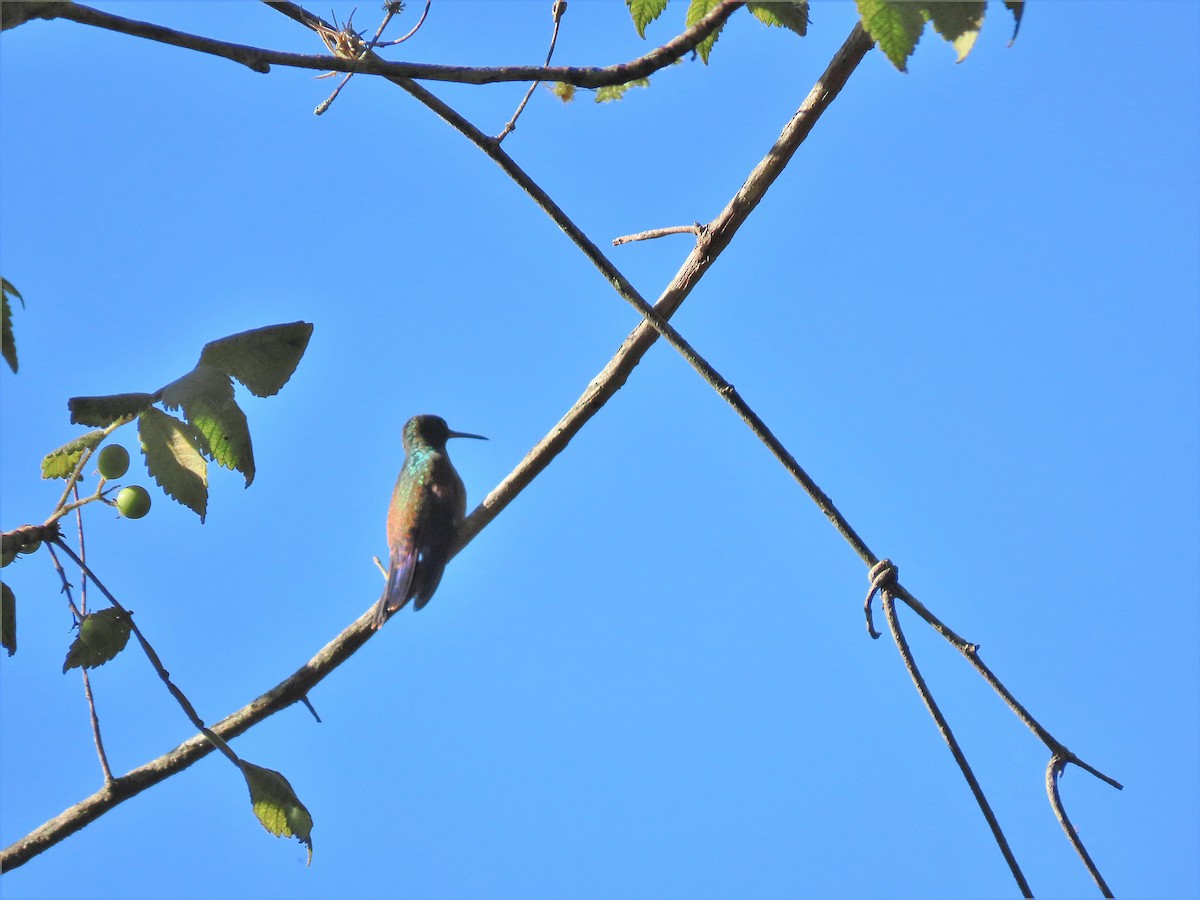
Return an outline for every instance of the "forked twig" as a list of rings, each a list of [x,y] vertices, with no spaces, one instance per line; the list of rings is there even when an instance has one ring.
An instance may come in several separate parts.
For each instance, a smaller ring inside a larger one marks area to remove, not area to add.
[[[945,718],[933,697],[918,668],[902,630],[895,609],[894,598],[890,590],[884,588],[881,592],[883,609],[892,635],[907,670],[920,696],[967,782],[1024,897],[1031,898],[1033,894],[982,789]]]

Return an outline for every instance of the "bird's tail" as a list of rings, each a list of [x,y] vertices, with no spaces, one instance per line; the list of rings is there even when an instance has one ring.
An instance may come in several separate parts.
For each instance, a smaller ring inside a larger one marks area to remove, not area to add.
[[[380,629],[392,613],[402,608],[410,598],[415,571],[417,567],[416,553],[410,548],[403,546],[392,546],[387,584],[382,595],[375,605],[372,626],[376,630]]]

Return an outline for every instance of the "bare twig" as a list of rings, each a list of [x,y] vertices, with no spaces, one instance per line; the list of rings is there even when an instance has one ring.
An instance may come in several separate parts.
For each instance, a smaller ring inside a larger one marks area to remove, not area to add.
[[[942,736],[967,782],[1024,897],[1033,898],[1031,890],[988,802],[965,756],[918,669],[896,615],[894,599],[890,591],[885,587],[882,592],[882,605],[891,633],[905,665],[929,713],[933,717]]]
[[[83,614],[74,602],[71,590],[72,586],[67,577],[65,570],[59,561],[54,549],[55,545],[55,540],[48,540],[45,545],[46,549],[50,556],[52,563],[62,582],[62,592],[66,594],[70,611],[72,615],[72,625],[76,624],[83,618]]]
[[[552,58],[556,43],[562,18],[567,8],[566,0],[555,0],[552,7],[553,29],[545,63],[548,67]],[[530,85],[527,91],[510,120],[495,139],[498,144],[515,129],[517,120],[540,82],[534,81]]]
[[[385,18],[384,22],[380,27],[374,39],[369,44],[370,48],[381,47],[391,47],[407,41],[417,33],[424,23],[430,10],[431,4],[431,0],[426,0],[425,6],[421,16],[418,21],[409,32],[397,39],[391,41],[383,42],[378,40],[388,20]],[[389,3],[388,10],[390,14],[392,11],[393,7]]]
[[[370,54],[360,59],[345,59],[321,54],[313,55],[283,52],[220,41],[118,16],[85,6],[69,2],[39,4],[34,18],[52,19],[61,18],[229,59],[260,73],[266,73],[274,65],[322,71],[333,71],[470,84],[536,81],[559,81],[585,88],[611,86],[646,77],[684,57],[724,23],[741,2],[725,0],[701,20],[671,41],[632,61],[605,67],[538,67],[534,66],[470,67],[387,61]],[[307,23],[317,17],[291,16]],[[289,7],[294,4],[270,4]]]
[[[105,783],[110,784],[115,780],[111,770],[102,741],[99,723],[87,668],[81,668],[84,688],[89,711],[91,726],[96,747]]]
[[[80,666],[93,736],[105,782],[110,783],[114,780],[103,743],[101,732],[89,675],[87,668]],[[82,510],[77,506],[75,510],[77,521],[77,531],[80,560],[86,563],[86,548],[82,514]],[[80,604],[80,613],[87,615],[87,569],[81,569]],[[79,502],[77,484],[73,492],[76,502]]]
[[[702,236],[708,227],[697,222],[687,226],[675,226],[653,229],[633,234],[617,237],[612,240],[612,246],[619,246],[626,243],[655,239],[665,236],[677,234],[689,233]]]
[[[1091,858],[1069,818],[1062,803],[1058,788],[1058,781],[1068,761],[1072,761],[1061,755],[1055,753],[1048,764],[1046,774],[1046,787],[1050,802],[1056,816],[1067,837],[1105,898],[1112,898],[1114,895]]]

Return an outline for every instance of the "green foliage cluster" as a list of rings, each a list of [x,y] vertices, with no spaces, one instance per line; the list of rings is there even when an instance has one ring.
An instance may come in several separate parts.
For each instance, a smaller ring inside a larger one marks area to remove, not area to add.
[[[148,471],[166,494],[205,518],[208,498],[207,460],[243,474],[247,488],[254,479],[255,465],[247,418],[234,399],[233,379],[239,381],[258,397],[277,394],[291,377],[307,347],[313,328],[311,323],[297,322],[247,331],[206,344],[194,369],[155,392],[72,398],[68,403],[72,423],[94,427],[43,457],[40,474],[47,479],[66,479],[67,485],[53,513],[44,525],[26,525],[3,534],[3,566],[38,550],[44,541],[68,555],[113,605],[88,613],[85,599],[76,609],[64,571],[59,569],[67,596],[78,622],[78,633],[68,650],[62,667],[64,674],[72,668],[91,669],[111,661],[125,648],[134,633],[165,685],[200,731],[242,771],[250,791],[253,809],[263,826],[276,835],[294,836],[307,846],[310,862],[312,818],[281,773],[240,760],[220,737],[203,725],[189,701],[175,685],[132,618],[83,561],[62,541],[58,520],[69,511],[98,500],[116,506],[125,518],[140,518],[150,510],[149,494],[139,485],[125,486],[114,501],[106,497],[108,480],[126,475],[130,455],[121,445],[109,444],[98,454],[99,484],[93,494],[79,500],[77,486],[92,455],[114,431],[136,419],[139,440]],[[16,599],[8,584],[3,584],[0,600],[0,643],[11,657],[16,651]],[[17,366],[12,346],[9,295],[21,296],[4,280],[4,354],[15,373]]]
[[[149,473],[168,496],[195,511],[203,523],[207,510],[208,489],[207,460],[243,474],[248,488],[256,472],[247,418],[234,399],[233,378],[259,397],[275,395],[292,376],[313,332],[311,323],[297,322],[251,330],[206,344],[194,369],[154,393],[129,393],[92,397],[75,397],[67,401],[72,423],[102,427],[77,438],[46,455],[42,462],[43,478],[70,478],[84,453],[91,451],[115,428],[137,419],[139,440]],[[157,402],[170,411],[182,410],[182,418],[156,408]]]

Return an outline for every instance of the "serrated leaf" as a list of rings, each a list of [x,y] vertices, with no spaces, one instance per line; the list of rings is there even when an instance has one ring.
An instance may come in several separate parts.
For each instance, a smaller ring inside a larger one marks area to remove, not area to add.
[[[751,2],[746,4],[753,15],[768,26],[787,28],[800,36],[805,37],[810,20],[808,0],[797,2],[793,0],[772,0],[772,2]]]
[[[220,465],[228,469],[242,472],[245,478],[245,486],[249,487],[255,476],[255,466],[251,440],[246,416],[233,399],[211,402],[203,397],[184,407],[189,421],[203,437],[207,446],[207,454]]]
[[[183,408],[187,420],[203,438],[201,449],[207,455],[225,468],[243,472],[247,488],[254,479],[255,467],[251,440],[246,416],[235,401],[232,383],[228,374],[211,366],[199,365],[194,370],[163,389],[163,404],[172,409]]]
[[[84,452],[97,446],[105,437],[105,430],[97,429],[74,439],[61,447],[47,454],[41,462],[42,479],[66,478],[73,472]]]
[[[149,473],[169,497],[188,507],[198,514],[202,524],[205,520],[208,495],[207,484],[207,465],[200,449],[202,438],[191,425],[154,408],[149,408],[139,416],[139,438]]]
[[[255,396],[264,397],[275,395],[289,380],[305,351],[313,329],[312,323],[296,322],[288,324],[275,325],[244,332],[211,342],[203,348],[199,363],[221,369],[245,385]]]
[[[961,0],[940,0],[940,2],[928,2],[923,5],[927,17],[938,33],[954,47],[958,55],[957,62],[963,61],[972,49],[978,37],[983,22],[986,4],[985,0],[974,0],[968,3]]]
[[[5,280],[0,278],[0,296],[2,296],[2,323],[0,323],[0,351],[14,373],[18,372],[18,362],[12,324],[12,316],[9,296],[10,292],[24,304],[23,297]]]
[[[71,423],[99,427],[104,427],[120,420],[130,421],[154,403],[154,397],[146,393],[128,393],[122,394],[91,397],[75,397],[68,400]]]
[[[307,847],[309,864],[312,857],[312,846],[311,831],[314,821],[308,811],[298,798],[289,782],[281,773],[241,760],[240,765],[249,790],[254,813],[264,827],[275,836],[295,837]]]
[[[924,28],[925,20],[920,4],[901,0],[856,0],[862,24],[887,57],[900,72],[907,72],[906,61],[916,47]]]
[[[603,86],[596,91],[595,102],[599,103],[620,100],[628,89],[632,87],[649,87],[649,82],[648,78],[640,78],[632,81],[617,85],[607,86]]]
[[[573,101],[576,89],[575,86],[564,82],[557,82],[549,86],[549,89],[561,100],[565,103]]]
[[[1005,0],[1004,6],[1012,12],[1014,19],[1014,29],[1013,34],[1009,42],[1010,47],[1015,41],[1019,32],[1025,6],[1024,0]]]
[[[22,295],[20,293],[7,279],[0,277],[0,292],[6,295],[11,294],[17,298],[21,303],[23,308],[26,305]]]
[[[722,0],[691,0],[686,18],[686,27],[692,27],[719,4]],[[712,49],[725,25],[723,24],[702,41],[695,49],[703,63],[707,65]]]
[[[127,644],[131,630],[131,623],[128,615],[113,606],[85,616],[79,623],[79,633],[69,649],[63,667],[63,672],[76,667],[91,669],[104,664],[116,656]]]
[[[0,584],[1,593],[0,599],[0,645],[6,650],[9,657],[14,655],[17,649],[15,595],[7,583]]]
[[[658,18],[666,8],[668,0],[626,0],[636,29],[640,38],[645,39],[645,29],[648,24]]]

